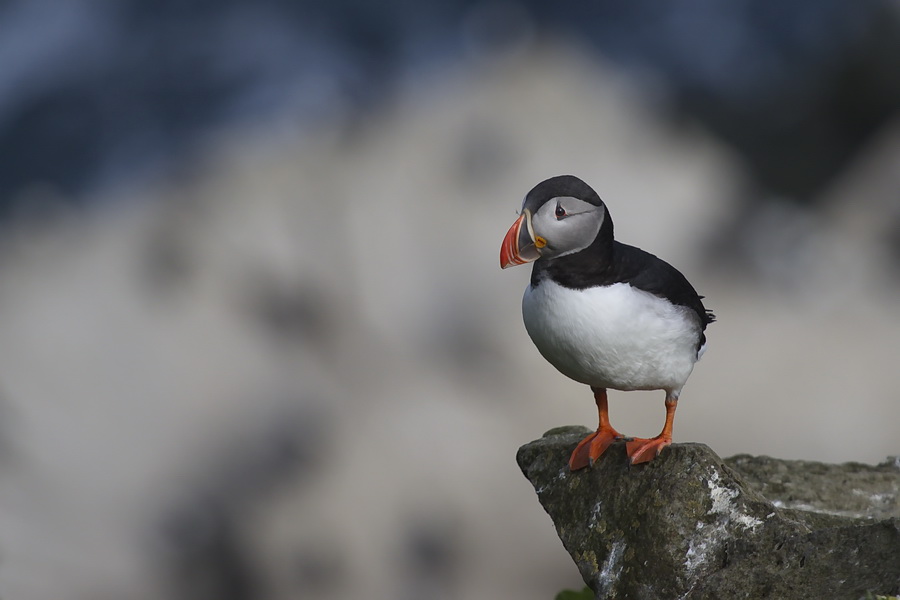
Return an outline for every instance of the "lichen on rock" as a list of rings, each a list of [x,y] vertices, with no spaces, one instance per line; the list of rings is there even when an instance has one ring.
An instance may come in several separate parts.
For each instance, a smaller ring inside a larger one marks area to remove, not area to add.
[[[585,427],[551,429],[545,436],[520,448],[517,457],[520,468],[534,486],[541,504],[550,515],[562,542],[597,598],[778,598],[801,597],[859,598],[869,594],[897,594],[900,590],[900,508],[897,503],[900,469],[889,463],[875,467],[857,464],[833,465],[742,456],[723,460],[704,444],[673,444],[652,462],[631,467],[621,444],[614,444],[592,468],[569,473],[566,460],[577,442],[589,432]]]

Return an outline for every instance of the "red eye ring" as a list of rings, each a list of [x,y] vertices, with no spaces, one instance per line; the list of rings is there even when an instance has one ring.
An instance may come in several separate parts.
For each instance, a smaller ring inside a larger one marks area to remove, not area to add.
[[[557,219],[560,219],[568,215],[567,214],[567,213],[563,207],[558,203],[556,208],[555,211],[555,215]]]

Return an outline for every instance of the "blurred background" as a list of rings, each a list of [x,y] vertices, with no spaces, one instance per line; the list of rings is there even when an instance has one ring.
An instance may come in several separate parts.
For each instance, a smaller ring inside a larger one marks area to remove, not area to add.
[[[723,457],[742,452],[808,460],[878,462],[898,452],[900,319],[900,7],[898,0],[768,0],[655,2],[359,1],[6,0],[0,6],[0,589],[3,600],[90,599],[549,599],[563,587],[580,588],[579,576],[514,460],[516,449],[556,425],[597,423],[590,390],[556,373],[535,351],[521,324],[520,301],[530,269],[499,270],[499,245],[527,190],[546,177],[571,172],[592,184],[608,204],[620,239],[660,255],[685,272],[720,318],[708,331],[710,347],[681,397],[674,438],[707,443]],[[663,425],[663,394],[611,393],[611,416],[619,431],[650,437]]]

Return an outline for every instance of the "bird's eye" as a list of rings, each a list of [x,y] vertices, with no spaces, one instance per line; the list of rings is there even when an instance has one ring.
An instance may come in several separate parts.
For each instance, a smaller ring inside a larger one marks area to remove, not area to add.
[[[566,216],[567,216],[567,213],[565,209],[558,203],[556,208],[555,211],[555,215],[557,219],[561,219]]]

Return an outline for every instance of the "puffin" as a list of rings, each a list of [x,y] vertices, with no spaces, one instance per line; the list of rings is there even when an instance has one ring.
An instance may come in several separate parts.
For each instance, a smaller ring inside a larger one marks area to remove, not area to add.
[[[541,355],[562,374],[591,388],[600,418],[597,430],[583,439],[572,452],[568,465],[572,472],[592,465],[615,441],[624,440],[630,464],[648,463],[672,442],[673,422],[679,396],[695,365],[706,349],[706,329],[716,318],[703,304],[702,298],[679,270],[651,253],[615,240],[612,217],[597,192],[577,176],[561,175],[540,182],[525,196],[519,216],[503,238],[500,253],[501,269],[533,262],[532,275],[521,302],[525,329]],[[622,436],[609,422],[607,390],[663,390],[665,394],[665,423],[660,434],[648,439]]]

